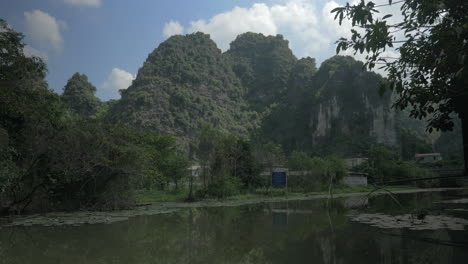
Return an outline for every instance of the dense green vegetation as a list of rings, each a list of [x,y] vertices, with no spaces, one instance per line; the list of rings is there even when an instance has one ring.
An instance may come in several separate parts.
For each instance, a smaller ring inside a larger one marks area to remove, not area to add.
[[[249,32],[238,36],[230,45],[230,49],[226,52],[225,56],[228,57],[234,71],[241,81],[243,86],[246,91],[246,98],[252,109],[260,112],[273,103],[276,103],[281,96],[287,92],[289,75],[297,60],[288,46],[288,41],[283,39],[283,35],[271,36],[265,36],[262,34]]]
[[[247,189],[261,185],[259,174],[262,169],[255,159],[253,152],[252,145],[247,139],[229,134],[222,133],[214,129],[210,125],[205,125],[202,130],[199,136],[197,155],[202,166],[201,176],[203,188],[197,192],[197,196],[202,197],[208,196],[217,197],[224,197],[238,194],[241,189]]]
[[[337,41],[337,51],[351,49],[355,52],[366,53],[366,69],[372,69],[378,67],[388,73],[387,80],[382,83],[381,89],[387,89],[395,92],[397,96],[394,105],[400,109],[409,109],[411,117],[426,120],[428,130],[452,130],[457,116],[460,120],[462,129],[465,175],[468,170],[468,108],[465,104],[468,100],[468,62],[467,58],[468,24],[468,3],[464,1],[433,1],[417,0],[391,1],[383,5],[370,1],[362,1],[335,8],[332,12],[341,24],[345,20],[352,20],[352,26],[360,30],[351,29],[351,39],[341,38]],[[398,5],[400,16],[397,20],[389,22],[393,14],[382,14],[381,7]],[[394,49],[397,56],[388,56],[387,49]]]
[[[313,69],[313,61],[302,61],[302,66],[291,77],[292,87],[303,87],[293,89],[285,99],[285,104],[278,104],[265,120],[262,128],[265,135],[282,144],[288,152],[295,150],[299,150],[320,155],[340,154],[350,156],[362,154],[372,143],[398,144],[392,132],[394,128],[392,113],[389,108],[390,100],[389,96],[380,97],[375,88],[382,79],[379,75],[369,72],[362,72],[362,64],[349,57],[336,56],[323,62],[317,72],[309,70],[307,75],[299,71],[306,65]]]
[[[347,169],[343,160],[335,156],[325,158],[313,157],[308,157],[304,152],[293,152],[289,157],[287,163],[288,168],[294,171],[303,172],[299,175],[289,176],[288,188],[290,186],[293,190],[305,192],[319,191],[326,190],[330,184],[338,184],[347,174]]]
[[[111,106],[109,120],[113,122],[121,122],[131,126],[164,134],[174,134],[192,159],[197,159],[197,136],[207,122],[220,131],[251,138],[256,142],[279,144],[287,155],[296,150],[319,156],[338,154],[347,157],[363,155],[372,144],[381,144],[399,150],[400,158],[411,159],[416,152],[437,151],[444,149],[441,144],[430,146],[436,139],[428,137],[424,129],[425,124],[407,121],[409,112],[401,112],[391,108],[394,96],[389,92],[381,96],[377,88],[383,80],[379,74],[362,70],[364,65],[350,57],[336,56],[323,62],[317,70],[314,58],[296,58],[281,35],[270,36],[254,33],[241,34],[232,42],[229,50],[222,54],[207,34],[196,33],[183,36],[174,36],[162,43],[148,57],[131,86],[122,93],[122,99]]]
[[[96,88],[89,82],[86,75],[77,72],[70,78],[64,88],[62,96],[61,96],[64,103],[68,105],[72,113],[84,117],[89,117],[97,113],[101,103],[99,99],[95,97]]]
[[[369,182],[378,185],[385,184],[402,184],[401,182],[397,183],[393,183],[391,182],[402,180],[408,180],[422,178],[436,177],[436,174],[418,164],[413,161],[409,161],[399,160],[396,153],[383,146],[373,146],[367,151],[368,160],[359,166],[353,168],[354,171],[364,172],[369,174]],[[422,181],[414,183],[419,187],[428,187],[437,186],[438,181]],[[408,183],[407,181],[402,183]]]
[[[229,51],[222,53],[208,35],[201,33],[170,37],[150,54],[130,87],[122,92],[122,99],[103,103],[95,95],[96,89],[84,74],[75,73],[65,85],[61,96],[49,90],[45,80],[46,66],[40,58],[24,56],[23,35],[14,31],[1,19],[0,42],[0,210],[4,213],[33,211],[92,209],[116,209],[132,206],[135,195],[157,192],[176,197],[185,196],[191,200],[201,198],[222,198],[249,193],[271,193],[268,173],[273,167],[286,166],[300,173],[290,178],[288,186],[293,192],[318,192],[326,190],[332,184],[339,184],[347,172],[343,158],[355,156],[369,156],[369,162],[362,165],[358,171],[369,173],[375,182],[428,176],[428,172],[409,161],[415,153],[437,150],[451,144],[453,136],[441,136],[434,148],[416,132],[403,126],[404,114],[390,109],[392,95],[380,96],[376,89],[382,77],[375,73],[362,71],[363,64],[350,57],[336,56],[324,61],[317,70],[314,58],[295,58],[283,37],[249,33],[242,34],[232,43]],[[200,178],[191,177],[187,168],[200,164]]]
[[[108,123],[94,116],[99,110],[99,102],[94,96],[95,88],[88,82],[85,75],[75,74],[65,86],[64,94],[60,96],[49,90],[44,79],[46,68],[41,59],[35,57],[29,58],[23,54],[23,35],[11,30],[2,19],[0,25],[1,65],[0,84],[1,88],[0,105],[0,213],[20,212],[26,209],[41,211],[57,209],[72,210],[83,208],[106,209],[115,209],[128,206],[131,200],[130,193],[132,188],[157,186],[163,188],[172,180],[176,185],[185,172],[188,161],[184,154],[180,154],[172,137],[168,136],[160,136],[151,132],[142,132],[134,129]]]
[[[122,98],[110,110],[110,120],[114,122],[122,122],[135,127],[154,131],[164,134],[172,133],[180,137],[187,148],[205,121],[227,131],[234,131],[238,134],[246,133],[247,129],[256,126],[257,120],[256,113],[248,112],[243,97],[244,91],[238,79],[225,58],[208,35],[201,33],[196,33],[185,36],[174,36],[165,41],[149,55],[146,61],[139,70],[136,78],[131,86],[122,92]]]

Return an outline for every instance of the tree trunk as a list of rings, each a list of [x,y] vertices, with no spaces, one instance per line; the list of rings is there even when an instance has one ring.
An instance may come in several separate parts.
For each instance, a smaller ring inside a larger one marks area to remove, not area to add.
[[[207,173],[206,164],[204,163],[202,164],[202,168],[201,172],[203,177],[203,186],[205,190],[207,188],[206,183],[206,171]]]
[[[467,176],[468,176],[468,115],[460,115],[462,126],[463,143],[464,163],[464,175]]]
[[[194,200],[193,195],[193,179],[194,175],[193,177],[192,172],[190,172],[190,176],[189,189],[189,195],[188,199],[189,201],[193,201]]]

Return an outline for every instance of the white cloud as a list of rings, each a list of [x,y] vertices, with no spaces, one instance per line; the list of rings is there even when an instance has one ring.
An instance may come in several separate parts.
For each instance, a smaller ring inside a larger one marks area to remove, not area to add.
[[[351,33],[352,23],[348,20],[343,20],[340,26],[339,21],[334,19],[335,13],[332,14],[331,11],[341,5],[334,1],[330,1],[325,4],[322,9],[322,13],[323,23],[325,25],[324,29],[330,37],[336,38],[343,37],[350,37]]]
[[[341,5],[332,0],[326,1],[298,0],[278,0],[265,3],[257,3],[247,8],[235,7],[230,10],[215,15],[210,18],[191,21],[185,32],[192,32],[201,31],[209,34],[221,50],[225,51],[229,48],[229,44],[240,34],[247,32],[254,32],[269,35],[282,34],[290,43],[290,47],[296,55],[300,57],[311,56],[317,58],[319,62],[334,55],[336,46],[335,42],[341,37],[350,37],[351,21],[343,21],[341,26],[334,18],[335,14],[331,14],[330,11]],[[165,35],[171,35],[165,32],[171,23],[176,23],[178,29],[177,34],[181,34],[185,28],[177,22],[170,21],[164,28]],[[393,13],[397,13],[399,6],[394,6],[381,11]],[[356,55],[355,57],[361,59],[366,56]]]
[[[25,33],[27,37],[31,39],[34,45],[47,50],[52,49],[56,51],[61,51],[63,47],[64,42],[61,33],[61,31],[65,30],[67,27],[65,22],[58,20],[52,16],[40,10],[35,10],[30,12],[24,12],[25,22]]]
[[[120,98],[119,90],[126,89],[130,86],[132,82],[135,78],[135,76],[128,72],[124,70],[117,68],[113,68],[107,79],[103,83],[100,88],[97,92],[99,97],[104,100],[112,99],[116,99]]]
[[[268,5],[264,3],[257,3],[248,8],[236,7],[229,11],[218,14],[207,20],[192,21],[188,32],[200,31],[210,34],[212,38],[222,50],[228,50],[230,42],[234,40],[236,36],[245,32],[254,32],[269,35],[283,34],[290,42],[292,48],[297,55],[302,56],[307,56],[325,49],[329,46],[331,40],[328,36],[324,35],[321,14],[311,2],[300,0],[290,0],[283,3]]]
[[[48,59],[48,55],[44,52],[36,49],[30,46],[26,45],[23,49],[25,56],[29,57],[33,57],[33,56],[41,58],[45,61],[49,60]]]
[[[165,23],[163,30],[163,35],[168,38],[171,36],[175,35],[179,35],[183,34],[184,30],[184,27],[177,21],[172,21],[172,19],[169,23]]]
[[[102,1],[100,0],[65,0],[63,1],[67,4],[78,6],[83,6],[96,7],[100,7],[102,3]]]
[[[191,23],[190,32],[200,31],[210,34],[212,38],[222,50],[227,50],[229,47],[229,43],[234,40],[237,35],[248,31],[262,33],[268,35],[275,35],[278,31],[277,26],[273,20],[270,9],[266,4],[255,4],[250,8],[244,8],[236,7],[230,11],[216,15],[208,21],[203,20],[193,21]]]

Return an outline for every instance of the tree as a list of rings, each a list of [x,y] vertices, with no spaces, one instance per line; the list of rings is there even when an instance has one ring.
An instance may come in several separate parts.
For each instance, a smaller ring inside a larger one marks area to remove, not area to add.
[[[173,181],[175,185],[175,190],[178,190],[180,180],[182,180],[188,176],[188,168],[190,164],[188,159],[185,154],[179,151],[174,151],[168,153],[166,158],[162,165],[162,169],[167,175],[167,177]]]
[[[25,56],[24,51],[23,35],[10,28],[5,21],[0,19],[0,213],[20,213],[27,209],[39,211],[87,208],[88,209],[115,209],[129,206],[131,181],[133,177],[143,174],[148,167],[154,168],[151,157],[157,158],[167,154],[166,150],[171,150],[175,141],[168,137],[156,135],[106,123],[101,120],[84,118],[68,114],[66,107],[59,95],[49,90],[45,81],[46,67],[42,60],[38,58]],[[91,93],[95,90],[94,86],[85,88]],[[156,150],[148,154],[148,145]],[[76,75],[77,79],[86,80],[82,75]]]
[[[48,182],[49,173],[43,164],[47,162],[46,154],[48,153],[53,140],[63,123],[60,117],[63,111],[63,107],[58,96],[47,89],[47,84],[44,80],[47,71],[44,63],[39,57],[26,57],[23,51],[25,46],[23,42],[24,35],[13,30],[4,20],[0,19],[0,128],[3,145],[0,151],[0,213],[14,208],[17,212],[28,206],[34,194]]]
[[[198,138],[197,158],[202,167],[203,188],[208,195],[216,197],[223,197],[235,194],[241,186],[247,188],[258,186],[260,182],[259,176],[260,167],[253,155],[252,146],[250,141],[242,137],[230,133],[226,133],[216,129],[210,125],[206,124],[200,132]]]
[[[25,46],[23,42],[24,34],[15,31],[8,25],[6,21],[0,18],[0,82],[2,90],[8,86],[10,87],[16,84],[26,81],[33,81],[42,80],[45,76],[47,71],[46,66],[42,59],[35,57],[29,57],[25,56],[23,50]]]
[[[367,52],[365,67],[372,69],[378,66],[389,74],[381,87],[381,91],[388,89],[395,91],[398,96],[394,106],[400,109],[409,108],[411,116],[419,119],[427,118],[428,122],[427,128],[430,133],[433,129],[445,131],[453,128],[452,114],[456,113],[462,121],[465,168],[465,174],[468,169],[468,108],[466,104],[468,98],[468,2],[460,0],[402,0],[393,2],[389,0],[388,4],[378,5],[371,1],[361,0],[358,4],[352,5],[348,3],[343,7],[339,7],[332,10],[340,24],[346,19],[350,19],[353,27],[351,39],[341,38],[337,41],[337,53],[342,50],[353,49],[355,54]],[[388,23],[392,14],[380,15],[379,8],[401,5],[400,9],[402,17],[401,21],[394,23]],[[398,58],[385,55],[386,50],[392,48],[399,54]]]
[[[260,180],[258,176],[261,170],[260,166],[255,159],[253,154],[251,142],[241,137],[236,137],[232,136],[226,138],[227,140],[227,149],[228,151],[227,156],[230,162],[231,172],[231,176],[235,178],[239,178],[242,184],[245,188],[249,188],[260,185]]]
[[[313,168],[313,165],[311,159],[306,153],[302,152],[298,152],[294,151],[288,158],[287,163],[288,168],[292,170],[309,170]]]
[[[256,145],[254,152],[255,157],[262,165],[265,169],[272,170],[276,166],[282,166],[285,162],[286,158],[281,145],[270,142],[262,144],[262,143]]]
[[[203,126],[198,136],[198,145],[197,149],[196,154],[201,166],[202,170],[201,170],[203,181],[203,187],[206,188],[207,186],[207,178],[209,175],[210,164],[213,159],[214,154],[216,148],[219,143],[221,137],[219,131],[215,130],[210,124],[206,123]]]
[[[96,114],[101,103],[99,99],[95,97],[96,88],[89,82],[87,77],[85,74],[81,74],[77,72],[69,79],[65,87],[62,96],[63,101],[68,105],[70,109],[73,113],[83,117],[88,117]]]
[[[389,150],[385,147],[381,146],[372,146],[368,152],[368,158],[369,156],[368,163],[369,167],[368,173],[369,171],[374,181],[385,182],[385,171],[390,166],[386,166],[393,160],[395,160],[395,155]]]

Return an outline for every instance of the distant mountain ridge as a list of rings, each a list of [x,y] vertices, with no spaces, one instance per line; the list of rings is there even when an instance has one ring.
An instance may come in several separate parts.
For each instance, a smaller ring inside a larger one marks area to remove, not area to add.
[[[323,62],[317,70],[314,58],[296,58],[288,46],[288,42],[281,35],[270,36],[254,33],[242,33],[231,43],[230,49],[223,53],[207,34],[198,32],[193,34],[172,36],[157,47],[148,57],[139,70],[136,78],[128,89],[122,91],[122,98],[113,104],[109,112],[110,119],[116,122],[122,122],[138,128],[153,130],[163,134],[175,134],[188,147],[204,124],[209,123],[222,130],[245,135],[254,131],[260,141],[270,141],[282,144],[286,151],[300,150],[321,155],[340,153],[346,156],[361,155],[371,144],[382,144],[396,148],[401,148],[400,132],[403,118],[391,108],[391,96],[388,92],[381,97],[378,93],[378,84],[383,80],[379,74],[362,70],[362,63],[350,57],[335,56]]]
[[[130,87],[122,92],[122,97],[111,109],[112,119],[145,129],[150,129],[165,134],[173,134],[185,138],[192,138],[201,127],[203,123],[211,123],[218,127],[238,133],[244,133],[246,128],[242,124],[249,116],[244,98],[245,91],[239,79],[232,70],[231,66],[213,41],[206,34],[197,33],[184,36],[174,36],[162,43],[152,52],[139,70],[136,78]]]

